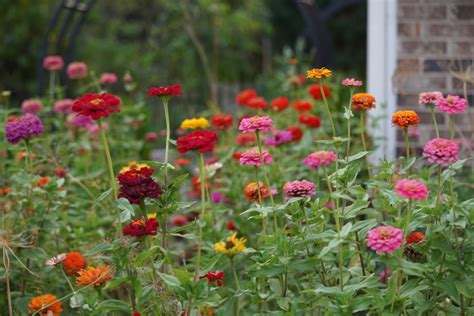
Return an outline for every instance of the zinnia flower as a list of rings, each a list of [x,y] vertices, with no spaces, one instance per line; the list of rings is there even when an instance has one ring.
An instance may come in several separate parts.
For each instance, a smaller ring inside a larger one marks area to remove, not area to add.
[[[320,100],[323,98],[319,84],[312,84],[308,89],[308,93],[316,100]],[[322,87],[323,86],[324,95],[327,99],[330,95],[330,91],[329,88],[325,85],[323,83]]]
[[[189,129],[206,128],[209,126],[209,122],[206,118],[202,117],[198,118],[185,119],[182,123],[181,122],[180,128],[185,129]]]
[[[303,135],[303,131],[297,126],[288,126],[286,130],[290,132],[292,136],[292,142],[298,142],[302,139]]]
[[[258,189],[260,188],[260,190],[261,198],[265,198],[269,197],[271,193],[262,182],[259,182],[259,186],[258,187],[256,182],[251,182],[245,186],[243,191],[245,196],[248,201],[253,202],[260,202]]]
[[[35,313],[35,314],[43,316],[59,316],[62,311],[63,311],[61,302],[57,298],[57,297],[51,294],[45,294],[33,298],[28,304],[28,309],[31,314]]]
[[[458,96],[450,95],[449,94],[446,98],[442,98],[438,99],[436,105],[439,111],[452,115],[463,112],[467,109],[468,105],[467,101],[465,99]]]
[[[67,254],[63,253],[61,254],[60,254],[47,260],[46,260],[45,264],[48,266],[55,266],[62,262],[66,259],[66,255]]]
[[[215,251],[227,255],[234,255],[243,251],[246,249],[245,242],[246,244],[246,239],[244,238],[237,238],[237,233],[234,233],[232,236],[228,237],[226,241],[216,243],[214,246]]]
[[[47,56],[43,59],[43,63],[42,64],[43,68],[49,72],[57,71],[62,69],[64,66],[64,62],[62,57],[58,55],[54,55],[52,56]]]
[[[168,97],[168,98],[172,96],[181,96],[183,95],[180,88],[180,84],[175,84],[175,85],[163,87],[153,87],[148,90],[148,96]]]
[[[284,110],[288,108],[290,103],[288,98],[282,96],[276,98],[271,101],[271,106],[272,110],[279,111],[279,112]]]
[[[67,275],[72,276],[76,275],[78,271],[85,268],[87,263],[85,258],[78,252],[71,252],[66,254],[66,258],[62,261],[63,270]]]
[[[254,132],[258,131],[265,132],[271,131],[273,128],[273,121],[267,116],[253,116],[249,118],[245,118],[240,122],[239,129],[242,132]]]
[[[399,229],[395,228],[391,226],[380,226],[376,228],[369,231],[367,237],[368,246],[378,254],[381,254],[382,252],[386,252],[389,254],[393,253],[394,250],[399,249],[403,241],[403,232]]]
[[[116,74],[114,73],[103,73],[100,78],[100,83],[103,85],[107,84],[112,85],[116,83],[118,79]]]
[[[66,121],[68,127],[73,128],[85,128],[92,124],[93,120],[88,116],[72,113],[67,116]]]
[[[160,198],[162,191],[158,183],[151,177],[155,170],[147,167],[142,167],[139,169],[132,169],[128,171],[120,173],[117,177],[120,184],[120,188],[118,198],[126,198],[130,203],[135,204],[140,204],[140,201],[145,198]]]
[[[398,111],[394,113],[391,120],[392,124],[397,126],[400,128],[407,128],[411,126],[417,126],[420,120],[420,119],[416,112],[411,110],[406,110],[402,111]]]
[[[304,112],[311,111],[312,107],[312,106],[311,102],[304,100],[296,100],[294,104],[295,111],[300,112]]]
[[[73,104],[72,111],[90,117],[94,120],[98,120],[102,117],[109,117],[110,113],[116,112],[120,112],[120,107],[121,103],[119,99],[113,95],[108,93],[98,94],[94,94],[88,93],[75,100]]]
[[[130,224],[123,228],[123,234],[139,238],[139,239],[144,236],[156,236],[159,225],[155,218],[144,219],[143,216],[141,219],[135,218]]]
[[[376,104],[375,103],[375,99],[371,94],[367,93],[358,93],[353,95],[352,100],[352,105],[355,111],[369,110],[375,108]]]
[[[83,269],[78,272],[78,276],[76,278],[76,286],[87,286],[91,285],[93,287],[97,287],[113,278],[113,273],[109,265],[104,266],[96,266],[98,267],[89,266],[87,269]]]
[[[225,130],[229,128],[232,124],[233,120],[232,115],[223,113],[217,113],[219,114],[214,114],[211,118],[211,123],[215,130]]]
[[[257,96],[257,93],[252,89],[247,89],[242,91],[237,95],[236,99],[236,103],[240,105],[247,105],[249,100],[252,98]]]
[[[255,96],[248,100],[246,105],[248,108],[255,109],[265,109],[267,106],[267,102],[263,97]]]
[[[119,173],[123,173],[129,171],[129,170],[140,169],[145,167],[149,168],[149,165],[143,163],[139,163],[136,161],[130,161],[126,166],[121,169]]]
[[[305,180],[295,180],[297,181],[293,181],[287,182],[284,186],[284,190],[286,199],[297,197],[308,197],[312,196],[316,194],[316,188],[315,184],[309,181]]]
[[[307,71],[306,79],[307,78],[311,78],[318,79],[327,78],[331,77],[332,73],[332,71],[324,67],[320,68],[314,68],[310,70]]]
[[[415,232],[410,233],[406,238],[406,244],[408,244],[419,243],[423,241],[426,236],[423,233],[415,231]]]
[[[431,163],[437,164],[446,167],[454,163],[458,160],[458,155],[459,147],[457,142],[447,139],[440,138],[436,138],[431,140],[426,143],[423,149],[423,156]]]
[[[154,142],[158,140],[158,135],[154,132],[147,132],[144,137],[147,142]]]
[[[177,148],[178,152],[182,153],[182,154],[192,150],[197,151],[200,153],[204,153],[212,151],[214,145],[217,141],[217,135],[215,132],[207,130],[197,130],[189,134],[178,138],[177,143]]]
[[[289,79],[290,83],[294,86],[303,86],[306,82],[306,78],[304,74],[297,74],[299,75],[291,76]]]
[[[429,105],[433,106],[436,105],[439,99],[443,98],[443,94],[441,92],[437,91],[433,91],[429,92],[426,92],[420,93],[419,98],[419,104],[422,105]]]
[[[253,148],[253,149],[243,152],[240,158],[240,165],[247,165],[260,167],[262,164],[259,151],[257,148]],[[264,150],[262,150],[262,154],[263,164],[267,164],[271,163],[272,159],[272,158],[271,154]]]
[[[41,111],[43,107],[41,100],[37,99],[27,99],[22,102],[21,107],[23,113],[28,113],[35,114]]]
[[[185,216],[178,214],[176,216],[175,214],[171,220],[172,226],[177,227],[181,227],[186,225],[189,224],[189,220]]]
[[[301,114],[299,117],[298,121],[302,124],[305,125],[310,128],[319,128],[321,124],[320,117],[316,115],[306,114]]]
[[[49,177],[41,177],[36,183],[37,187],[41,188],[45,188],[43,187],[50,181]]]
[[[53,110],[55,113],[59,113],[68,114],[72,112],[72,108],[74,101],[71,99],[61,99],[63,100],[59,100],[54,103]]]
[[[319,151],[309,154],[304,160],[304,164],[306,165],[312,170],[316,168],[325,165],[323,166],[328,166],[333,162],[337,161],[337,157],[333,151],[329,151],[321,150],[323,151]]]
[[[422,233],[416,231],[411,233],[406,237],[405,241],[405,245],[403,255],[413,261],[417,261],[422,260],[424,256],[420,252],[416,251],[414,247],[411,245],[415,244],[419,244],[423,242],[426,236]]]
[[[223,284],[224,272],[220,271],[213,271],[215,272],[210,271],[205,274],[206,275],[200,276],[199,275],[199,279],[207,278],[210,284],[211,283],[216,282],[217,286],[221,287]]]
[[[427,198],[429,191],[427,187],[424,184],[417,180],[412,180],[404,179],[397,182],[395,186],[396,193],[401,197],[407,199],[420,200],[424,200]]]
[[[273,135],[266,139],[265,138],[264,144],[271,147],[276,147],[292,141],[292,134],[290,131],[282,130],[277,130],[273,132]]]
[[[363,82],[361,80],[357,80],[353,78],[344,78],[346,79],[342,80],[342,85],[346,86],[347,87],[358,87],[363,85]]]
[[[237,135],[235,139],[235,140],[237,144],[242,146],[245,145],[253,145],[253,144],[256,140],[256,135],[252,133],[242,133],[238,135]]]
[[[229,219],[226,224],[226,228],[229,230],[233,230],[231,231],[237,230],[237,229],[232,220],[230,219]]]
[[[86,64],[82,62],[72,62],[68,65],[66,73],[69,79],[73,79],[73,80],[77,79],[81,79],[86,77],[88,73],[88,68]]]
[[[27,141],[33,137],[38,136],[42,134],[44,130],[44,126],[41,120],[34,114],[26,113],[25,115],[17,117],[7,122],[5,130],[5,135],[8,142],[12,144],[16,144],[20,141],[23,140]]]

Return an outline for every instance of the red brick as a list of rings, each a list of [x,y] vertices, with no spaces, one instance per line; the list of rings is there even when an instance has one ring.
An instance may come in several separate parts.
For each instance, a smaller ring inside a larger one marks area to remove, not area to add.
[[[474,5],[458,5],[453,8],[452,12],[455,18],[461,20],[472,20],[474,16]]]
[[[398,26],[398,33],[400,36],[404,36],[414,38],[419,38],[420,36],[420,24],[418,23],[399,23]]]
[[[419,20],[417,19],[430,20],[441,20],[446,19],[447,15],[447,9],[446,5],[399,5],[398,15],[400,20],[414,19]]]
[[[403,41],[400,46],[401,52],[405,54],[415,54],[442,55],[446,54],[447,46],[446,42],[430,42],[408,41]]]
[[[474,43],[472,42],[463,41],[461,42],[456,42],[452,44],[452,53],[456,55],[458,55],[469,56],[474,55]]]

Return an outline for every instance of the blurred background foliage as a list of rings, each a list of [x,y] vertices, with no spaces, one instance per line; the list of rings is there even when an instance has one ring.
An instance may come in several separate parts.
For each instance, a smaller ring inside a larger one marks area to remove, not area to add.
[[[99,0],[88,14],[76,41],[73,59],[84,61],[98,74],[102,72],[114,72],[121,76],[129,70],[142,90],[154,84],[164,85],[181,82],[187,95],[186,104],[205,106],[208,101],[216,103],[221,86],[238,88],[264,82],[296,51],[296,44],[304,35],[304,22],[292,0],[121,0]],[[4,31],[0,37],[0,90],[12,90],[13,101],[18,101],[38,95],[36,75],[40,47],[47,29],[48,22],[59,0],[43,0],[39,1],[23,0],[0,0],[3,4],[0,14],[0,25]],[[334,63],[333,68],[361,78],[365,77],[366,35],[366,4],[347,8],[330,19],[327,25],[334,42]],[[307,43],[303,42],[299,54],[303,54],[309,62],[316,56]],[[322,9],[332,1],[326,0],[313,0]],[[54,54],[54,34],[51,39],[49,54]],[[350,30],[346,29],[348,20],[352,21]]]

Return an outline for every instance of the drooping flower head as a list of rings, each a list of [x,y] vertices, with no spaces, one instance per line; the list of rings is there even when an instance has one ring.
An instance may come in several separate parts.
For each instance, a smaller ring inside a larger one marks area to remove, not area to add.
[[[319,116],[310,114],[304,114],[304,113],[300,115],[298,119],[299,123],[300,123],[307,126],[307,127],[315,129],[320,127],[321,125],[321,121]]]
[[[51,72],[61,70],[64,66],[64,62],[62,57],[58,55],[52,55],[50,56],[46,56],[43,60],[42,66],[46,71]]]
[[[203,117],[199,117],[201,118],[196,118],[186,119],[181,123],[180,128],[185,129],[195,129],[202,128],[200,129],[207,128],[209,125],[209,121],[205,118]]]
[[[253,149],[243,152],[240,157],[240,165],[247,165],[260,167],[262,164],[259,151],[257,148],[253,148]],[[262,154],[263,164],[267,164],[271,163],[272,159],[272,158],[271,154],[264,150],[262,150]]]
[[[273,135],[266,139],[265,138],[264,144],[271,147],[276,147],[292,141],[293,140],[291,131],[281,130],[274,130]]]
[[[423,254],[416,250],[413,246],[415,244],[420,244],[424,242],[426,236],[422,232],[418,232],[416,231],[411,233],[406,237],[405,241],[405,245],[403,253],[403,255],[413,261],[418,261],[424,258]]]
[[[22,102],[21,107],[23,113],[28,113],[35,114],[41,111],[43,107],[41,100],[37,99],[27,99]]]
[[[309,181],[305,180],[294,180],[296,181],[291,181],[286,183],[283,188],[284,188],[285,196],[287,199],[297,197],[308,197],[312,196],[316,194],[316,188],[315,184]]]
[[[303,135],[303,131],[297,126],[288,126],[286,130],[290,132],[292,136],[292,142],[298,142],[302,139]]]
[[[443,94],[441,92],[437,91],[433,91],[429,92],[426,92],[420,93],[419,98],[419,104],[422,105],[429,105],[433,106],[436,105],[439,99],[443,98]]]
[[[118,198],[126,198],[130,203],[135,204],[140,204],[140,200],[147,198],[153,198],[155,199],[161,196],[162,191],[159,185],[152,177],[154,170],[150,168],[146,167],[142,167],[139,169],[132,169],[128,171],[120,173],[117,177],[120,187]]]
[[[78,252],[68,252],[70,253],[66,253],[66,257],[65,258],[62,262],[63,269],[66,274],[70,276],[72,276],[76,275],[78,271],[85,268],[87,263],[86,259]]]
[[[420,121],[420,119],[418,115],[415,111],[409,110],[404,110],[402,111],[398,111],[394,113],[391,120],[392,124],[397,126],[400,128],[407,128],[411,126],[417,126]]]
[[[100,78],[100,82],[102,85],[106,85],[107,84],[111,85],[115,84],[118,80],[117,75],[114,73],[102,73]]]
[[[290,104],[290,102],[288,98],[281,96],[276,98],[271,101],[271,109],[276,111],[280,112],[288,108]]]
[[[109,265],[105,265],[103,266],[98,266],[96,267],[90,266],[86,269],[83,269],[78,272],[78,276],[76,278],[76,286],[89,286],[96,287],[101,285],[112,279],[114,273]]]
[[[45,264],[48,266],[55,266],[59,264],[65,260],[66,258],[66,254],[64,253],[62,253],[58,255],[47,260],[46,260]]]
[[[321,151],[313,152],[304,159],[304,164],[310,168],[310,170],[312,170],[318,167],[325,166],[329,166],[332,162],[336,162],[337,158],[336,154],[332,151],[327,151],[323,150]]]
[[[205,274],[206,275],[200,276],[199,275],[199,279],[202,279],[207,278],[210,284],[211,283],[216,282],[217,286],[221,287],[223,284],[224,272],[220,271],[210,271]]]
[[[240,123],[239,130],[242,132],[267,132],[272,130],[273,128],[273,123],[272,119],[267,116],[253,116],[251,117],[242,119]]]
[[[61,302],[57,298],[57,297],[51,294],[45,294],[32,298],[28,304],[28,311],[33,314],[44,316],[59,316],[63,310]]]
[[[396,193],[401,197],[406,199],[417,200],[425,200],[428,196],[429,191],[427,187],[423,183],[418,180],[412,180],[404,179],[397,182],[395,186]]]
[[[68,78],[73,80],[85,78],[88,74],[88,68],[86,64],[82,62],[71,62],[67,67],[67,74]]]
[[[352,105],[354,110],[356,111],[360,111],[374,109],[376,105],[375,103],[376,101],[372,94],[366,93],[358,93],[353,95],[352,100]]]
[[[262,97],[256,96],[251,98],[247,101],[246,106],[247,107],[251,109],[257,109],[255,110],[262,109],[260,110],[266,109],[267,105],[268,105],[266,100]]]
[[[394,250],[399,249],[403,241],[403,232],[399,229],[395,228],[391,226],[380,226],[373,229],[368,232],[367,239],[368,246],[378,254],[385,252],[389,254],[393,253]]]
[[[113,95],[108,93],[96,94],[87,93],[81,97],[75,100],[73,104],[72,111],[83,115],[91,117],[93,120],[97,120],[103,117],[107,118],[111,113],[116,112],[120,112],[120,107],[121,103],[119,99]]]
[[[353,78],[346,78],[341,82],[343,86],[350,87],[359,87],[363,85],[363,82],[361,80],[357,80]]]
[[[438,99],[436,105],[439,111],[452,115],[465,112],[468,106],[468,104],[466,100],[465,99],[458,96],[453,95],[449,95],[445,98],[442,98]]]
[[[314,68],[310,70],[307,71],[307,73],[306,78],[310,79],[311,78],[317,79],[328,78],[332,76],[332,71],[324,67],[320,68]]]
[[[312,103],[306,100],[296,100],[294,103],[294,107],[295,111],[300,112],[306,112],[311,111],[312,107]]]
[[[34,114],[26,113],[25,115],[16,117],[14,119],[8,120],[5,130],[5,135],[8,142],[12,144],[17,144],[20,140],[25,140],[25,141],[42,134],[44,130],[44,126],[41,120]]]
[[[258,187],[256,182],[251,182],[245,186],[243,191],[247,201],[254,202],[261,202],[259,198],[259,193],[258,191],[260,187],[260,191],[261,197],[263,199],[269,197],[272,192],[270,192],[264,184],[260,181]]]
[[[53,110],[55,113],[59,113],[68,114],[72,112],[72,108],[74,101],[75,100],[69,99],[61,99],[63,100],[59,100],[54,103]]]
[[[459,147],[457,142],[447,139],[440,138],[436,138],[431,140],[426,143],[423,149],[423,156],[431,163],[440,165],[446,167],[456,162],[458,158]]]
[[[245,244],[247,240],[244,238],[237,238],[237,233],[235,233],[228,237],[226,241],[216,243],[214,246],[215,251],[227,255],[234,255],[241,252],[245,250],[246,248]]]
[[[196,130],[189,134],[178,138],[177,143],[177,151],[183,154],[189,151],[196,151],[200,153],[204,153],[212,151],[214,145],[217,141],[217,135],[215,132],[208,130]]]
[[[123,228],[123,234],[139,238],[139,239],[144,236],[156,236],[159,225],[155,218],[150,218],[146,219],[142,218],[136,218],[129,224]]]
[[[320,86],[319,84],[312,84],[308,89],[308,94],[310,94],[315,100],[319,100],[323,99],[323,97]],[[322,85],[323,89],[324,95],[327,99],[331,94],[329,88],[324,84]]]
[[[235,137],[235,140],[237,144],[243,146],[248,145],[246,146],[255,144],[256,139],[256,135],[252,133],[241,133]]]
[[[151,87],[148,91],[147,95],[150,96],[157,96],[161,98],[168,98],[174,96],[181,96],[183,95],[180,88],[180,84],[175,84],[175,85],[163,87]]]
[[[241,91],[237,96],[236,98],[236,102],[237,104],[246,106],[251,98],[256,97],[257,95],[256,91],[252,89],[248,89]]]
[[[223,113],[216,113],[218,114],[214,114],[211,118],[211,123],[214,129],[219,130],[227,130],[232,124],[233,120],[232,115]]]

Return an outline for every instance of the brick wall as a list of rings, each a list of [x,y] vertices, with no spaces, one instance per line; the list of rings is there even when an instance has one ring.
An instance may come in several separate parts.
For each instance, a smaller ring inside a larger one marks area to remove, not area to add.
[[[464,140],[462,147],[461,157],[465,158],[472,155],[474,139],[474,5],[474,0],[398,0],[398,52],[397,69],[393,78],[398,98],[398,109],[414,109],[420,114],[421,120],[418,137],[412,136],[411,144],[415,144],[416,151],[420,152],[424,144],[435,135],[429,109],[418,106],[418,96],[420,92],[437,90],[445,93],[464,95],[463,82],[460,78],[467,73],[467,94],[470,106],[468,113],[456,116],[458,130],[456,137]],[[439,113],[437,117],[441,132],[441,137],[449,138],[449,119],[447,115]],[[397,154],[404,153],[404,141],[403,136],[400,132],[397,136]],[[471,64],[473,69],[469,71]]]

